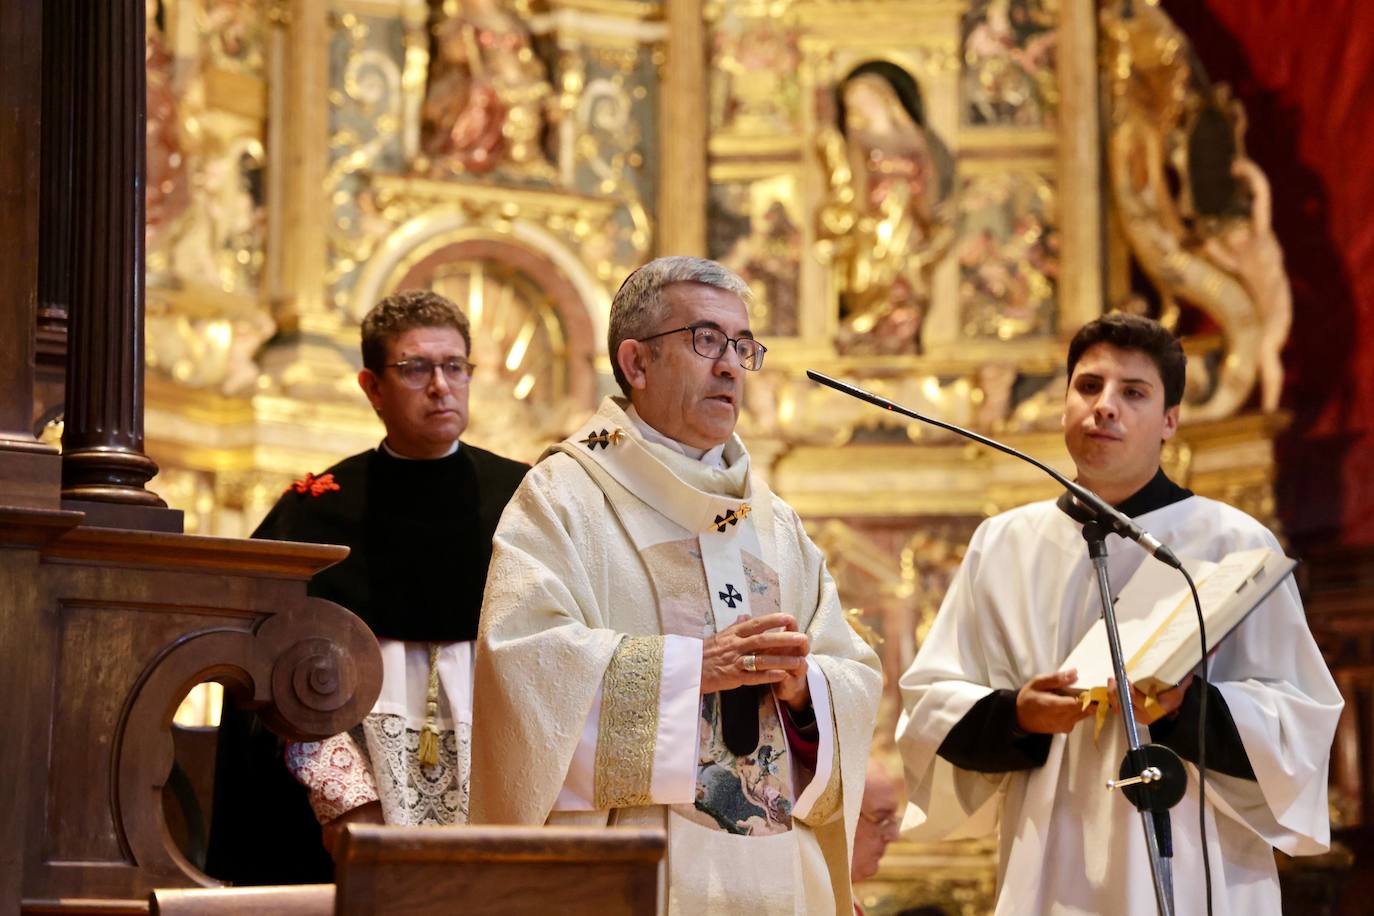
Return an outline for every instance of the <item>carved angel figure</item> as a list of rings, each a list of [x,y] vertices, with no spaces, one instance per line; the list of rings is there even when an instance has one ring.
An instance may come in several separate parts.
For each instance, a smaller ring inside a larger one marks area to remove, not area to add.
[[[830,190],[818,216],[822,256],[830,259],[840,297],[841,329],[837,345],[846,352],[919,352],[921,327],[930,301],[929,270],[948,250],[953,239],[952,160],[943,142],[925,125],[917,83],[908,72],[888,61],[869,61],[853,69],[833,92],[833,127],[822,128],[818,140]],[[830,107],[830,98],[822,96],[822,111]]]
[[[1259,320],[1258,363],[1262,411],[1269,412],[1278,408],[1284,374],[1280,354],[1292,325],[1292,290],[1284,267],[1283,253],[1272,226],[1271,190],[1267,178],[1253,161],[1243,158],[1233,164],[1232,173],[1248,187],[1251,199],[1250,216],[1228,220],[1219,232],[1205,241],[1203,251],[1216,263],[1239,278],[1249,293]]]
[[[1185,411],[1193,420],[1226,417],[1243,407],[1260,378],[1262,410],[1276,409],[1283,380],[1279,354],[1291,324],[1291,292],[1270,222],[1269,186],[1262,173],[1241,151],[1244,115],[1223,87],[1212,87],[1180,49],[1188,40],[1159,8],[1146,4],[1128,21],[1103,12],[1113,96],[1112,126],[1107,148],[1111,189],[1133,254],[1160,296],[1165,324],[1176,321],[1182,303],[1200,309],[1224,335],[1224,354],[1213,370],[1201,359],[1190,360],[1188,392],[1198,392],[1197,400],[1185,395]]]

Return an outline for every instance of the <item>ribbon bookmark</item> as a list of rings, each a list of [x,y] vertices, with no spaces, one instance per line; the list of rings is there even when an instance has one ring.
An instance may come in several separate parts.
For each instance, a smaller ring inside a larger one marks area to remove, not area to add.
[[[1096,747],[1110,711],[1108,690],[1104,685],[1086,690],[1079,695],[1080,708],[1086,711],[1092,704],[1097,703],[1095,717],[1093,739]],[[1166,713],[1157,698],[1157,689],[1152,686],[1144,691],[1145,699],[1141,706],[1148,716],[1146,724],[1154,723]]]

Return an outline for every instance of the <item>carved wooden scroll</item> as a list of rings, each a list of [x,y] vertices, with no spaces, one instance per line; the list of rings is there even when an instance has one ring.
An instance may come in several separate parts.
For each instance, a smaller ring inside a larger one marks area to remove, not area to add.
[[[57,911],[100,903],[114,912],[144,912],[152,888],[218,885],[188,862],[172,841],[163,816],[162,790],[174,760],[170,724],[177,705],[194,684],[221,680],[242,704],[257,708],[273,729],[296,740],[318,739],[345,730],[360,721],[380,693],[382,660],[375,640],[362,621],[337,604],[305,595],[305,585],[314,573],[346,556],[346,548],[103,529],[81,525],[82,513],[0,507],[0,690],[8,711],[5,740],[0,747],[0,806],[6,813],[0,835],[0,900],[21,900],[25,911]]]

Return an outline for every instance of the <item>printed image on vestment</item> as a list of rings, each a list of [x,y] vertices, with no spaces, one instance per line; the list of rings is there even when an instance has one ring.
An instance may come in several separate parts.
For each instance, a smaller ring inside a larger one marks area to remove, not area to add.
[[[680,806],[676,809],[694,822],[735,834],[759,836],[776,834],[791,829],[792,795],[786,740],[771,691],[760,691],[758,712],[760,741],[755,750],[745,756],[736,756],[725,745],[720,713],[720,694],[706,696],[702,704],[702,743],[697,780],[696,799],[693,807]]]
[[[704,696],[701,709],[701,744],[694,806],[676,806],[677,813],[701,825],[740,835],[765,836],[790,830],[793,796],[790,765],[785,734],[771,690],[758,690],[758,744],[749,754],[737,755],[726,746],[721,718],[720,693]],[[779,607],[777,574],[762,561],[744,552],[742,560],[753,616],[776,612]],[[704,594],[700,604],[701,635],[712,636],[716,630],[709,602]]]

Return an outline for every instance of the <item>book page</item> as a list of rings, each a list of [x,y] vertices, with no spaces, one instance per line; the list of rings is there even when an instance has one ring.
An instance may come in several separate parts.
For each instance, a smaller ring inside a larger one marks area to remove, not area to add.
[[[1168,687],[1178,682],[1202,659],[1197,620],[1190,592],[1181,574],[1158,563],[1146,563],[1122,590],[1115,605],[1127,674],[1136,685]],[[1207,624],[1209,644],[1215,647],[1291,570],[1295,562],[1269,549],[1261,548],[1230,554],[1217,564],[1185,558],[1184,563],[1196,581]],[[1105,685],[1113,673],[1104,624],[1100,618],[1075,648],[1062,667],[1078,669],[1078,679],[1070,689],[1075,692]]]
[[[1278,555],[1266,548],[1230,554],[1210,572],[1195,580],[1208,635],[1209,649],[1214,646],[1231,630],[1260,598],[1247,593],[1264,574],[1266,564],[1275,565]],[[1134,682],[1150,676],[1171,685],[1183,679],[1202,658],[1196,609],[1185,583],[1178,612],[1160,622],[1152,640],[1148,633],[1137,655],[1128,657],[1128,674]]]
[[[1186,582],[1179,572],[1154,561],[1147,561],[1118,593],[1114,606],[1125,659],[1129,660],[1148,639],[1185,595],[1189,595]],[[1104,621],[1100,617],[1060,667],[1077,669],[1078,679],[1068,690],[1075,692],[1105,686],[1113,671]],[[1214,564],[1183,558],[1195,580],[1212,569]],[[1094,585],[1094,605],[1098,604]]]

